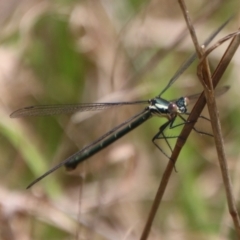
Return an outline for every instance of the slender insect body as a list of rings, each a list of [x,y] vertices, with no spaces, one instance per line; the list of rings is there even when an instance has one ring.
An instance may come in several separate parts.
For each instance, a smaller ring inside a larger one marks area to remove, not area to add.
[[[176,100],[168,101],[160,97],[177,79],[196,58],[197,54],[194,54],[178,69],[174,75],[169,81],[165,88],[161,92],[158,97],[156,97],[148,101],[123,102],[113,103],[95,103],[91,104],[87,103],[62,106],[61,105],[49,106],[32,106],[17,110],[10,115],[12,118],[19,117],[49,115],[53,115],[63,113],[72,113],[78,111],[82,112],[85,111],[104,110],[115,106],[143,104],[149,104],[143,111],[132,117],[114,128],[90,144],[63,161],[33,181],[27,188],[29,188],[42,179],[64,165],[68,169],[74,169],[79,164],[85,160],[108,146],[142,124],[153,116],[165,117],[169,120],[163,124],[159,129],[158,133],[153,137],[152,141],[159,150],[169,158],[155,142],[155,140],[164,139],[171,150],[172,150],[167,140],[167,138],[164,134],[164,130],[169,127],[171,129],[182,124],[172,126],[178,114],[185,124],[187,121],[179,115],[187,113],[188,98],[191,100],[198,98],[200,94],[191,95],[187,98],[186,97],[182,97]],[[205,41],[204,46],[207,46],[218,32],[227,24],[225,23],[219,28]],[[219,89],[218,94],[222,94],[230,88],[228,86]],[[195,131],[200,132],[193,128]],[[212,135],[203,133],[210,136]]]
[[[184,97],[179,98],[178,100],[174,102],[170,102],[164,99],[158,97],[150,100],[150,104],[148,107],[152,114],[161,117],[165,117],[169,119],[170,118],[177,114],[179,114],[186,113],[187,111],[188,98]]]
[[[128,126],[120,127],[120,129],[118,125],[119,130],[116,133],[112,134],[111,133],[116,131],[114,129],[112,130],[103,137],[97,140],[90,145],[86,147],[79,152],[78,152],[71,156],[63,162],[63,164],[66,168],[67,170],[71,170],[75,169],[80,162],[82,162],[96,153],[105,148],[120,138],[140,125],[144,122],[151,118],[151,116],[152,116],[150,111],[144,110],[140,115],[139,113],[140,117],[133,119],[130,124],[126,125]],[[33,182],[33,183],[28,186],[31,186],[36,182]]]
[[[148,107],[149,110],[151,111],[152,115],[162,117],[167,117],[168,119],[168,116],[170,113],[168,109],[169,104],[170,102],[164,99],[160,98],[155,98],[150,100],[150,105]]]

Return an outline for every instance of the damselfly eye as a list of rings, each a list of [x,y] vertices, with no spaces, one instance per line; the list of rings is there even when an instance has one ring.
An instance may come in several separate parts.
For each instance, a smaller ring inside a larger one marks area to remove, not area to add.
[[[170,103],[168,106],[168,111],[171,113],[177,113],[178,111],[178,106],[174,103]]]

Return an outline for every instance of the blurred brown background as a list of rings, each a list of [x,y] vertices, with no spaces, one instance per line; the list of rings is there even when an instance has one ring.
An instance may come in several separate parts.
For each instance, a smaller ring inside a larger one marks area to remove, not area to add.
[[[0,9],[1,42],[0,49],[0,227],[0,239],[138,239],[145,223],[161,177],[168,160],[150,141],[166,119],[154,118],[84,163],[71,175],[67,174],[63,168],[55,172],[28,190],[24,189],[30,182],[50,168],[93,141],[115,126],[141,111],[141,107],[125,107],[94,113],[66,115],[50,117],[33,117],[12,119],[8,116],[16,109],[31,105],[48,104],[64,104],[86,102],[107,102],[145,100],[158,95],[178,68],[195,50],[186,30],[184,41],[180,42],[180,36],[186,27],[177,1],[74,1],[0,0]],[[213,139],[193,132],[182,151],[176,166],[178,173],[174,172],[154,223],[149,239],[236,239],[230,217],[227,211],[225,196],[214,145]],[[219,85],[231,85],[230,90],[218,99],[219,112],[225,139],[225,144],[237,205],[239,206],[239,183],[240,161],[239,157],[240,129],[239,71],[240,56],[238,51]],[[228,1],[190,1],[186,2],[193,20],[198,20],[194,26],[201,43],[229,17],[236,12],[236,16],[220,34],[215,38],[214,42],[239,28],[239,0]],[[196,61],[163,96],[167,99],[173,99],[203,91],[196,78]],[[228,45],[224,44],[210,55],[210,62],[213,70]],[[199,126],[201,130],[211,132],[209,123],[203,122]],[[175,135],[171,131],[167,131],[168,136]],[[162,140],[158,143],[166,150]],[[206,109],[203,115],[208,116]]]

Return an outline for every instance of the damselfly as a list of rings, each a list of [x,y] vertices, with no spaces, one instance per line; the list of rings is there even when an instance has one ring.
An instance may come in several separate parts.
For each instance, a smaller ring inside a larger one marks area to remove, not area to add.
[[[158,133],[153,137],[152,141],[156,147],[160,150],[169,158],[159,146],[156,142],[157,139],[165,139],[165,140],[171,150],[170,145],[167,140],[167,138],[164,134],[164,130],[168,127],[171,129],[180,125],[187,123],[186,119],[181,115],[189,115],[187,108],[188,101],[195,100],[199,97],[200,94],[196,94],[186,97],[181,97],[178,99],[168,101],[160,97],[176,80],[188,67],[196,58],[196,54],[194,54],[183,64],[170,80],[167,85],[158,96],[149,100],[142,101],[126,102],[104,103],[90,103],[67,105],[37,106],[25,107],[14,112],[10,115],[12,118],[29,116],[52,115],[66,113],[72,113],[78,111],[82,112],[87,111],[103,110],[111,108],[111,107],[127,105],[148,104],[143,111],[122,123],[108,132],[92,143],[71,156],[54,167],[32,182],[27,188],[29,188],[36,183],[48,175],[62,166],[64,166],[69,169],[75,169],[77,165],[95,154],[105,148],[149,119],[154,116],[163,117],[167,118],[167,121],[159,129]],[[208,45],[211,41],[221,30],[227,23],[227,21],[218,29],[205,41],[204,46]],[[227,91],[228,87],[224,87],[219,89],[215,92],[219,95]],[[178,116],[182,119],[183,123],[176,125],[173,124]],[[194,128],[195,131],[199,132]]]

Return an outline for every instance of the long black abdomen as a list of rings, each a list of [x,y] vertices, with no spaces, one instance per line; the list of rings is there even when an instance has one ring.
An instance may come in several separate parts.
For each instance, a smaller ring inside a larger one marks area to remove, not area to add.
[[[89,147],[90,148],[87,147],[81,151],[76,153],[73,155],[69,157],[69,161],[67,161],[64,165],[68,170],[72,170],[76,168],[78,164],[82,162],[108,146],[123,136],[143,123],[151,117],[152,115],[151,111],[147,110],[146,111],[142,113],[139,117],[134,120],[130,122],[125,126],[124,126],[119,130],[100,141],[97,140],[95,144]]]

